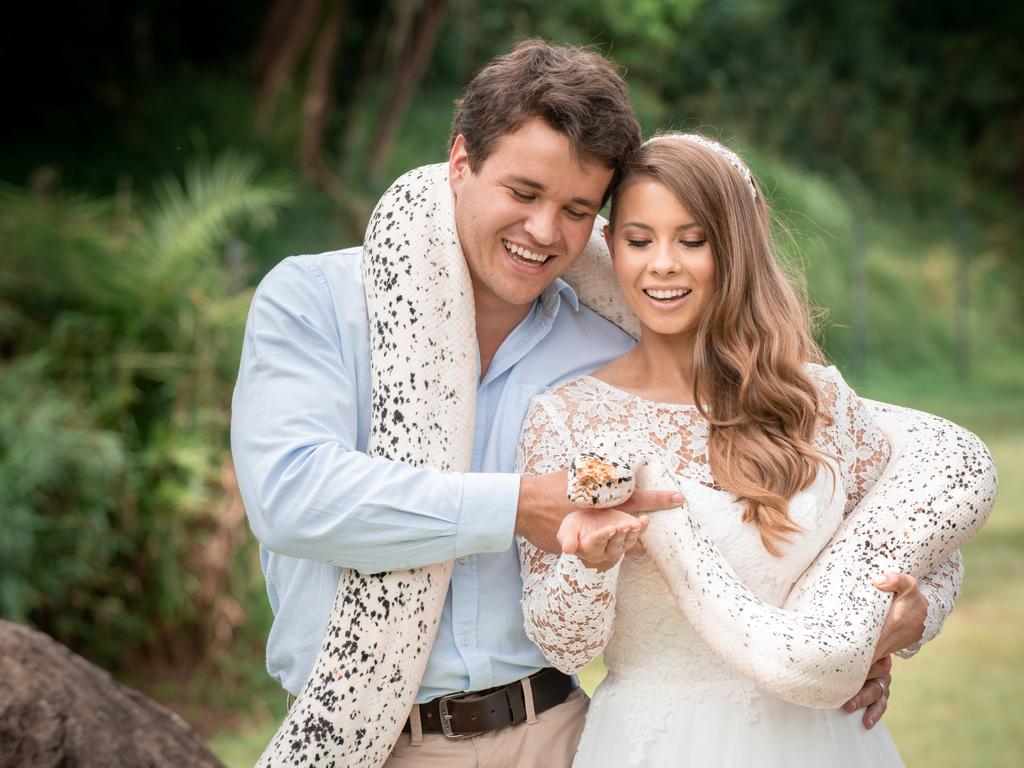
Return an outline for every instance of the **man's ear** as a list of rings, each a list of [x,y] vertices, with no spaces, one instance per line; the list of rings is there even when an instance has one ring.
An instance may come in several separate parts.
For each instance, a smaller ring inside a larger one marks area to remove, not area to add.
[[[463,134],[458,134],[453,143],[449,158],[448,165],[449,183],[453,192],[457,194],[460,186],[465,179],[471,172],[469,165],[469,159]]]

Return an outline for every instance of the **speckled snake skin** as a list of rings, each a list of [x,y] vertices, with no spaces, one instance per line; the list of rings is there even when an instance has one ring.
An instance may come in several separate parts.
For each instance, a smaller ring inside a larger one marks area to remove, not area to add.
[[[371,340],[372,412],[368,451],[371,455],[451,471],[468,471],[472,447],[478,356],[472,286],[456,234],[446,164],[414,169],[395,182],[380,200],[371,217],[363,249],[363,270]],[[451,562],[423,568],[370,575],[344,569],[314,671],[256,766],[380,766],[387,758],[410,712],[437,628],[450,580]],[[636,336],[638,325],[617,293],[601,234],[602,221],[596,223],[590,243],[568,276],[583,301]]]
[[[872,410],[893,451],[879,482],[869,491],[794,586],[782,608],[760,599],[742,581],[684,507],[654,514],[642,540],[677,604],[705,643],[734,670],[765,690],[803,707],[838,708],[862,687],[892,596],[872,587],[872,578],[893,570],[922,578],[978,532],[986,520],[995,500],[996,480],[990,455],[976,436],[945,420],[917,411],[864,400]],[[612,448],[614,476],[622,487],[630,486],[628,466],[637,472],[637,487],[670,488],[676,482],[659,459],[648,462],[635,453],[617,455]],[[918,468],[910,482],[883,482],[907,466]],[[736,503],[719,512],[740,516]],[[607,506],[613,499],[601,498],[600,505]]]
[[[405,174],[387,191],[371,217],[362,255],[371,343],[372,409],[368,454],[449,471],[467,471],[470,462],[478,353],[470,278],[455,233],[445,166],[431,166]],[[435,635],[450,578],[451,562],[410,570],[372,575],[344,569],[314,671],[257,766],[379,766],[387,758],[409,713]]]
[[[467,471],[471,454],[478,357],[471,283],[455,232],[446,165],[426,166],[404,175],[385,193],[371,217],[362,257],[372,352],[373,406],[369,454],[450,471]],[[314,671],[257,766],[380,766],[387,758],[410,711],[437,628],[450,578],[450,562],[417,569],[369,575],[344,569]],[[901,508],[920,507],[920,532],[931,520],[937,527],[931,537],[915,534],[880,548],[874,542],[889,539],[883,526],[898,498],[883,498],[864,513],[855,513],[801,584],[793,607],[799,611],[814,604],[816,594],[843,589],[848,582],[844,565],[863,569],[865,558],[905,557],[918,562],[917,573],[984,519],[976,499],[961,498],[959,511],[935,505],[928,494],[943,481],[920,478],[921,488],[907,489]],[[637,336],[638,325],[619,294],[601,238],[599,220],[584,255],[566,276],[586,305]],[[688,545],[685,532],[665,536],[666,559]],[[930,423],[909,418],[907,430],[932,441]],[[765,631],[769,636],[794,614],[768,614]],[[804,667],[812,667],[820,647],[796,648]],[[965,433],[958,440],[969,454],[985,451]],[[884,596],[863,611],[872,619],[884,614]],[[729,588],[727,572],[707,574]],[[935,450],[923,442],[901,450]],[[956,472],[970,468],[969,461],[956,461]],[[816,625],[809,620],[810,637]]]

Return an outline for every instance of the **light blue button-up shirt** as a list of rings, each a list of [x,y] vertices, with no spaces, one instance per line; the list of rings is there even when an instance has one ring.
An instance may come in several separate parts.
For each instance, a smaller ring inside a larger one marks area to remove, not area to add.
[[[297,694],[311,673],[335,595],[341,565],[372,573],[455,559],[454,575],[417,699],[420,703],[451,692],[487,689],[525,676],[549,664],[523,632],[519,567],[513,536],[520,479],[512,473],[520,428],[532,398],[550,386],[592,370],[627,350],[633,341],[625,333],[579,304],[573,290],[560,279],[547,289],[496,352],[478,389],[471,473],[446,473],[367,456],[371,396],[368,329],[358,247],[348,250],[287,259],[270,272],[257,289],[250,310],[233,404],[232,451],[249,522],[258,540],[274,620],[268,641],[267,670],[288,690]]]

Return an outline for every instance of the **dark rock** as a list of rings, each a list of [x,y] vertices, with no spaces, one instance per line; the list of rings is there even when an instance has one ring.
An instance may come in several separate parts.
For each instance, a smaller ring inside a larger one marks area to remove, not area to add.
[[[116,682],[111,676],[42,633],[17,624],[0,620],[0,768],[224,768],[199,737],[180,717],[138,692]]]

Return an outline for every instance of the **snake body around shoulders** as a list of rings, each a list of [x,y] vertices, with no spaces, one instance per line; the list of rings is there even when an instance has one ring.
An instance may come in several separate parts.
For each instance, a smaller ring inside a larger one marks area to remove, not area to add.
[[[965,430],[925,414],[880,405],[894,450],[887,474],[906,476],[905,466],[913,466],[913,488],[881,483],[864,499],[801,579],[783,610],[754,604],[742,584],[714,556],[696,525],[650,526],[644,542],[663,566],[720,589],[724,597],[710,611],[708,601],[686,607],[691,596],[678,580],[673,590],[688,616],[719,652],[734,657],[755,681],[796,702],[825,707],[841,701],[840,692],[861,681],[891,596],[863,589],[862,578],[884,569],[923,575],[981,528],[995,496],[995,473],[984,444]],[[363,271],[371,346],[372,403],[369,455],[454,472],[469,471],[477,380],[477,346],[472,285],[455,229],[446,165],[433,165],[407,172],[385,193],[372,214],[363,249]],[[451,562],[370,575],[344,568],[313,672],[256,766],[381,766],[388,757],[410,712],[437,629],[450,580]],[[601,237],[599,218],[585,252],[565,276],[584,304],[636,336],[639,328],[618,290]],[[823,594],[850,600],[854,627],[844,627],[819,610]],[[739,644],[724,628],[741,615],[752,642]],[[610,474],[608,485],[580,491],[613,496],[618,484]],[[618,461],[628,472],[638,468],[614,457],[597,457]]]

